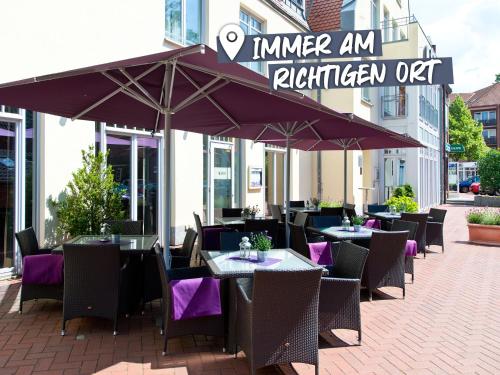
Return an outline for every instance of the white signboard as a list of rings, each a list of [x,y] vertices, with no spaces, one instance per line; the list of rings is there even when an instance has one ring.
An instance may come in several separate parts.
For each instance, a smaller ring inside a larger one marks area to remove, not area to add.
[[[215,167],[214,170],[214,179],[217,180],[230,180],[231,178],[231,168],[221,167]]]

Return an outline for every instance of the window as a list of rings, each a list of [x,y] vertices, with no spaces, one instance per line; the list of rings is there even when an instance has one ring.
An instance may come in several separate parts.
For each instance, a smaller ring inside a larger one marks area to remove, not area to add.
[[[494,111],[481,111],[477,112],[474,112],[474,120],[483,124],[483,126],[487,126],[496,125],[497,123],[496,112]]]
[[[393,86],[391,87],[384,87],[384,93],[382,102],[383,110],[382,114],[384,119],[391,118],[399,118],[407,116],[407,103],[406,86]]]
[[[191,45],[201,43],[202,39],[201,35],[202,23],[202,15],[201,0],[166,0],[165,5],[165,33],[166,37],[182,44]]]
[[[383,29],[383,41],[386,42],[390,41],[390,17],[389,12],[385,7],[384,9],[384,18],[382,27]]]
[[[240,25],[246,35],[255,35],[263,33],[263,23],[245,11],[241,10],[240,13]],[[263,62],[259,61],[260,62],[247,62],[241,64],[261,74],[265,73],[264,72],[264,66]]]
[[[497,129],[486,129],[484,130],[483,131],[483,137],[487,145],[491,145],[496,146],[497,142],[497,138],[496,140],[497,134]]]
[[[379,23],[378,4],[378,0],[370,0],[371,16],[371,28],[374,29],[378,29],[379,27]]]
[[[304,11],[303,4],[303,0],[284,0],[284,3],[288,6],[295,12],[299,14],[303,17],[304,17]]]
[[[371,102],[370,95],[370,87],[362,87],[361,90],[361,94],[362,100],[369,102]]]

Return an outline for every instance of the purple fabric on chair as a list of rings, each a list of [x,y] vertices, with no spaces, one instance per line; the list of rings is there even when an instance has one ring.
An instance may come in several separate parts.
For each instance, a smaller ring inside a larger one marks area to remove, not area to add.
[[[51,285],[63,284],[63,255],[39,254],[41,255],[31,255],[23,257],[23,269],[22,284]]]
[[[220,250],[220,233],[225,232],[232,231],[231,229],[223,227],[208,227],[203,229],[203,250]]]
[[[414,240],[407,240],[405,250],[405,255],[408,256],[416,256],[417,254],[417,242]]]
[[[319,265],[333,265],[333,260],[331,252],[331,242],[319,242],[317,243],[310,243],[308,244],[310,255],[311,260]]]
[[[180,320],[207,316],[220,315],[222,312],[220,298],[220,280],[209,277],[200,278],[177,280],[172,280],[169,284],[171,289],[172,303],[172,320]]]
[[[381,229],[381,221],[377,219],[368,219],[363,226],[367,228],[376,229]]]

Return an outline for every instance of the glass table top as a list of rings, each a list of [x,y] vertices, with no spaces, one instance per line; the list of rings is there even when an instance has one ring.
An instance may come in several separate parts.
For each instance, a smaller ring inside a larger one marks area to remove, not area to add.
[[[348,231],[344,229],[340,226],[334,226],[336,227],[320,228],[307,228],[311,230],[311,231],[325,235],[325,236],[341,240],[360,239],[370,239],[373,232],[381,232],[381,230],[373,229],[369,228],[361,227],[359,232],[355,232],[353,227],[350,227]]]
[[[215,221],[220,224],[225,225],[244,225],[245,221],[248,218],[236,217],[221,217],[219,218],[215,218]],[[264,220],[267,218],[262,216],[257,216],[252,220]]]
[[[151,250],[157,241],[158,237],[157,235],[120,235],[120,250],[128,252],[145,252]],[[104,240],[102,236],[94,235],[85,235],[81,236],[78,236],[64,243],[88,245],[111,244],[117,243],[110,240]],[[52,251],[56,252],[62,252],[63,250],[62,245],[57,247]]]
[[[268,252],[267,259],[262,262],[257,261],[257,251],[252,251],[250,260],[239,258],[239,251],[202,251],[202,256],[207,263],[213,275],[220,278],[225,277],[251,277],[254,271],[258,269],[275,270],[301,270],[315,268],[320,266],[313,263],[308,259],[290,249],[273,249]]]

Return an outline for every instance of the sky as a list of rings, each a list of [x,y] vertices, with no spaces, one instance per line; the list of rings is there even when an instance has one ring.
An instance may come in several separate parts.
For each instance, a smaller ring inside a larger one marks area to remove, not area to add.
[[[484,87],[494,82],[496,73],[500,73],[500,0],[410,0],[410,13],[414,14],[425,32],[437,46],[438,57],[453,57],[454,73],[454,79],[453,92],[471,92]]]

